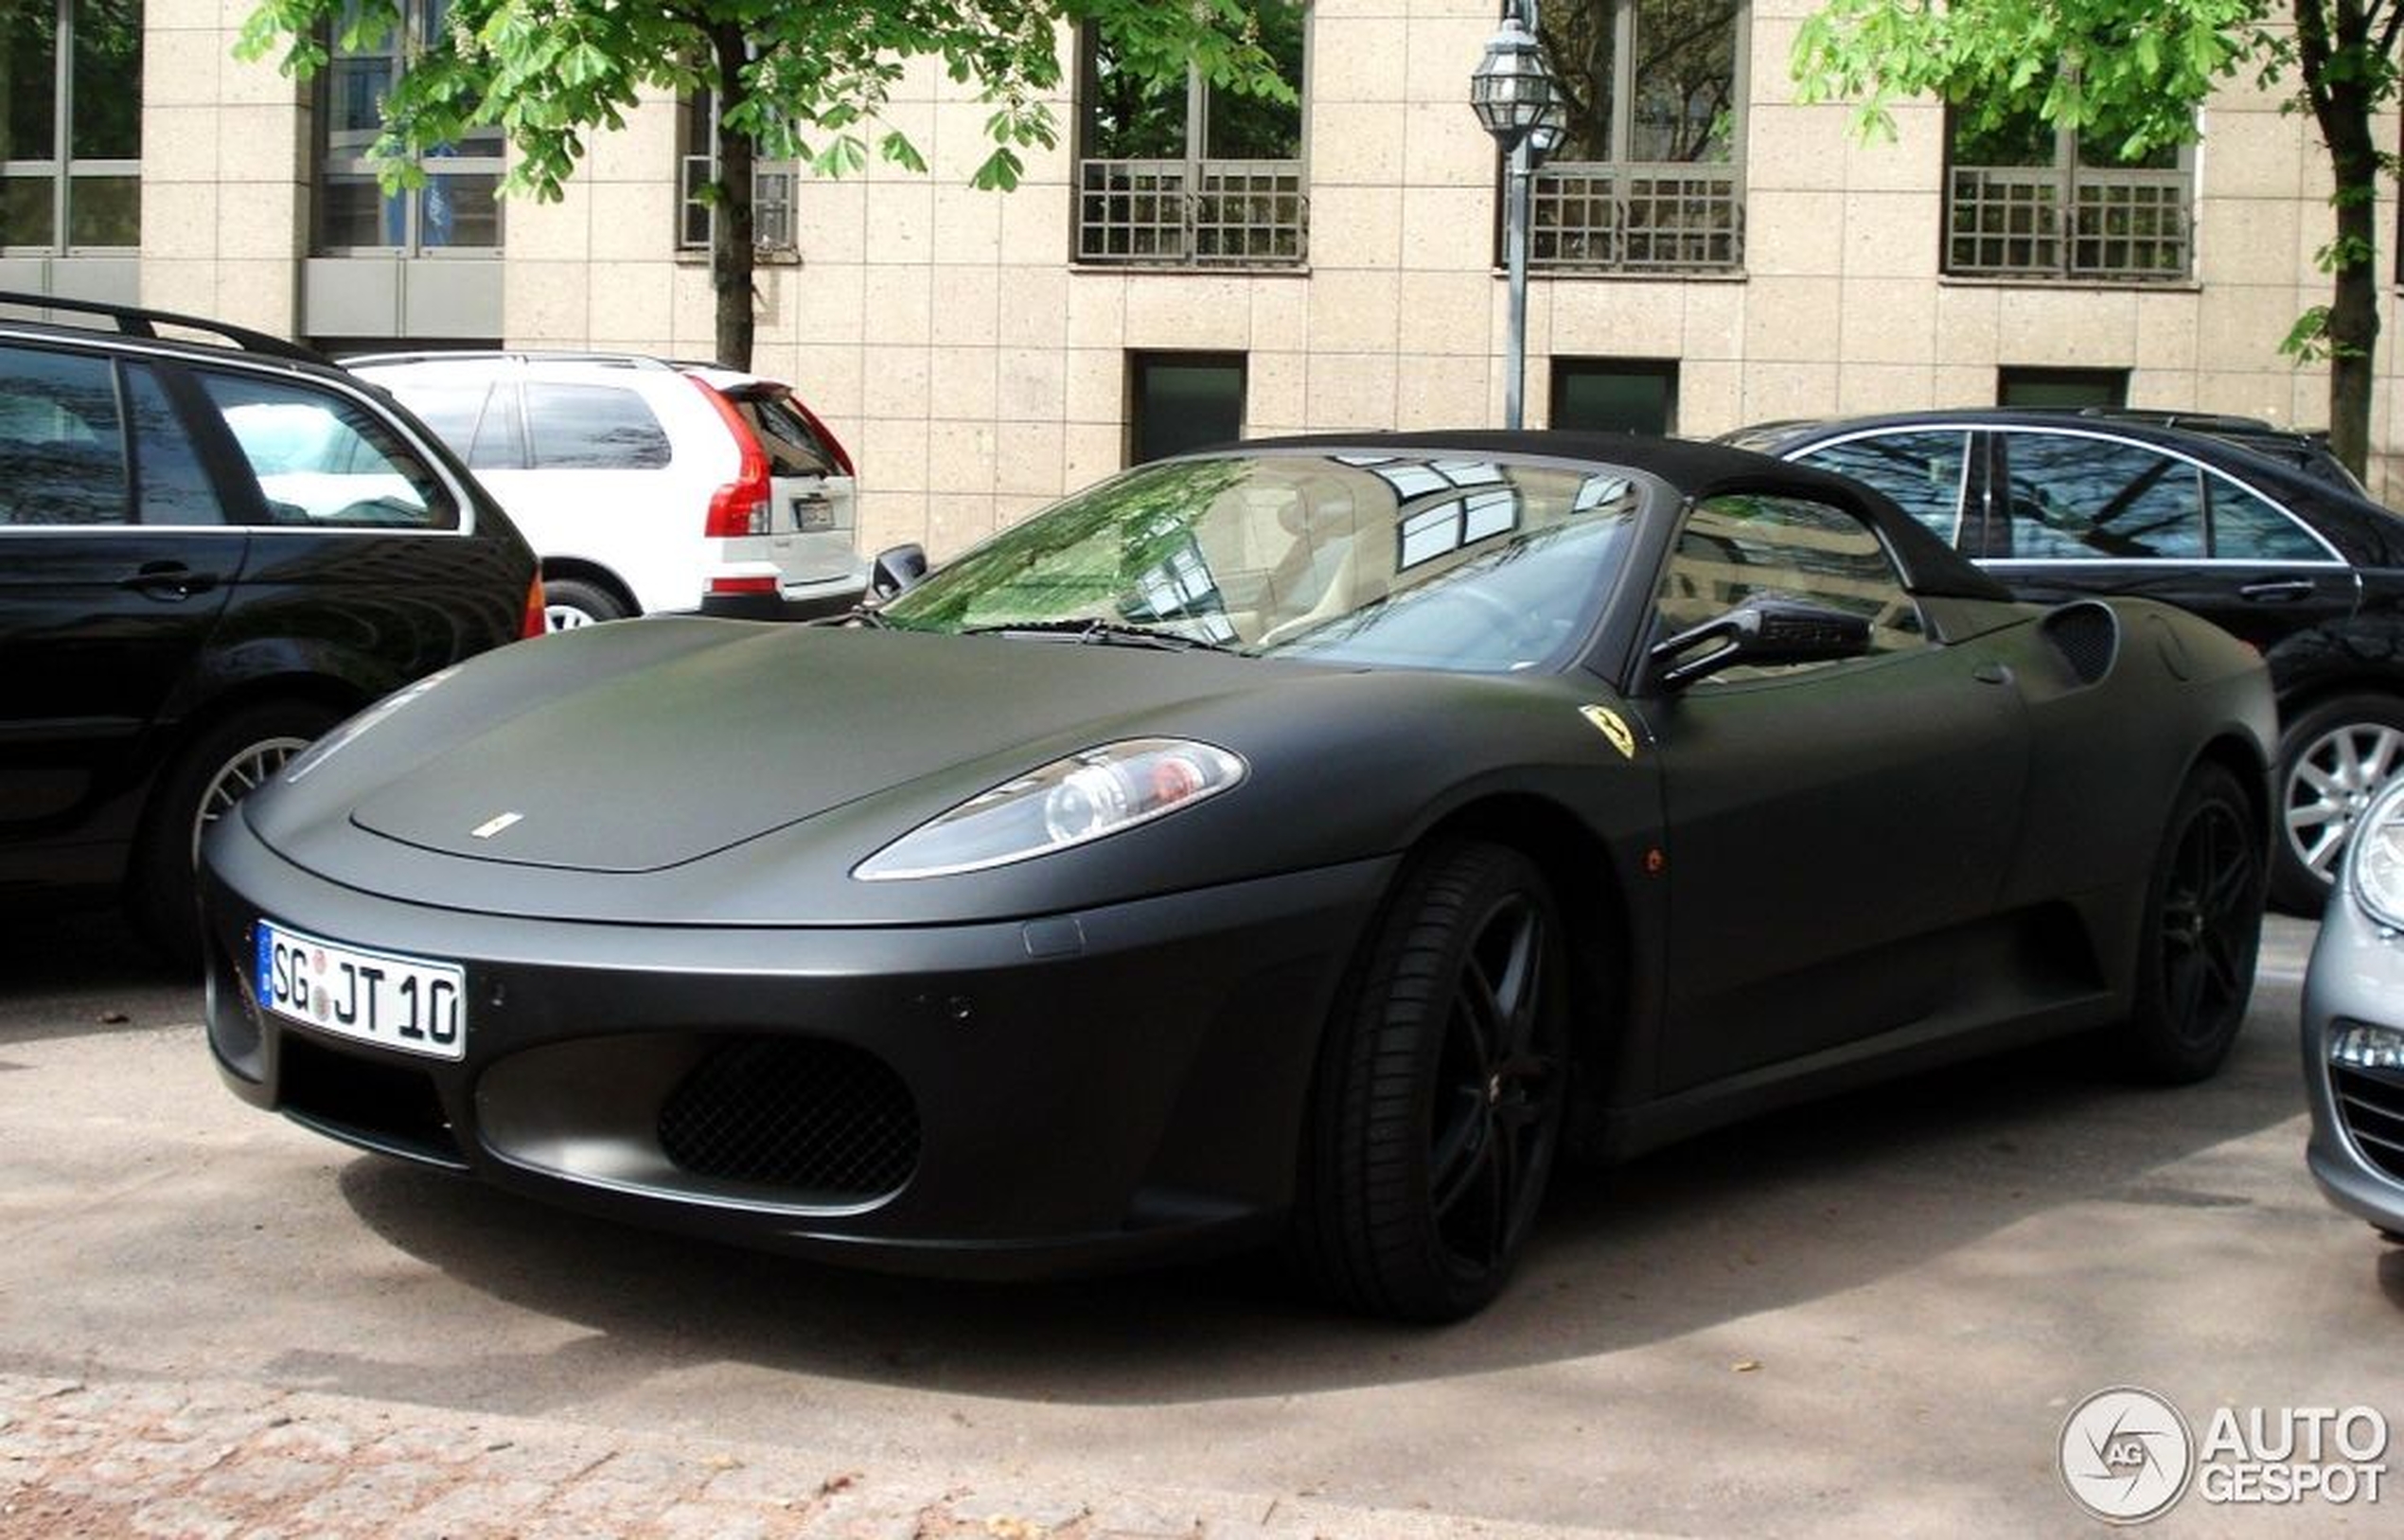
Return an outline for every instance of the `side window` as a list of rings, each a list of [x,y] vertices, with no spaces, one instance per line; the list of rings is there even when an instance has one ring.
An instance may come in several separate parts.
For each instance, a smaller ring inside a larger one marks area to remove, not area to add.
[[[647,403],[634,390],[614,386],[535,381],[525,387],[530,459],[535,469],[661,469],[671,463],[670,440]]]
[[[9,347],[0,351],[0,522],[20,525],[116,524],[127,521],[129,484],[114,372],[108,359]]]
[[[247,377],[203,373],[203,390],[221,415],[256,481],[270,524],[319,527],[455,527],[459,510],[439,480],[390,428],[356,403],[328,393]]]
[[[219,525],[227,522],[219,496],[183,421],[154,371],[147,365],[128,364],[125,369],[128,403],[133,425],[141,522],[150,525]]]
[[[2217,559],[2271,562],[2300,562],[2329,563],[2337,559],[2320,539],[2300,524],[2294,517],[2252,491],[2215,472],[2205,476],[2211,521],[2212,555]]]
[[[2010,538],[1993,554],[2016,559],[2095,560],[2201,559],[2205,554],[2201,481],[2198,467],[2139,445],[2071,434],[2018,432],[2005,434],[2007,494],[2002,508]]]
[[[1919,613],[1883,543],[1872,530],[1847,511],[1803,499],[1744,493],[1706,499],[1691,510],[1665,572],[1658,604],[1664,634],[1671,634],[1713,619],[1757,594],[1798,598],[1863,616],[1870,622],[1872,650],[1883,653],[1918,648],[1926,642]],[[1727,669],[1716,679],[1758,677],[1772,670],[1747,667]]]
[[[1799,463],[1857,479],[1887,496],[1918,522],[1950,543],[1958,543],[1970,434],[1966,432],[1921,431],[1870,435],[1816,448],[1795,457]]]
[[[395,395],[473,469],[519,469],[523,458],[507,387],[486,383],[414,383],[395,388]]]

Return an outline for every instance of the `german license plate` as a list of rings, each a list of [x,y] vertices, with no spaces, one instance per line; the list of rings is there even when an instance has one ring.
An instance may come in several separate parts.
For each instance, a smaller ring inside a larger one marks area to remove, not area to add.
[[[270,1012],[318,1030],[398,1051],[452,1060],[464,1057],[466,1026],[464,967],[455,964],[340,945],[261,921],[256,926],[255,987],[257,1000]]]

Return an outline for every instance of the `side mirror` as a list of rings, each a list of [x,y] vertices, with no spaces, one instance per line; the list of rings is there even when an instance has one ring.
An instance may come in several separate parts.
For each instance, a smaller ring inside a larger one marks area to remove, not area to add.
[[[1648,654],[1654,683],[1664,692],[1674,692],[1730,666],[1788,664],[1835,661],[1863,656],[1870,650],[1871,627],[1866,617],[1799,599],[1757,594],[1729,611],[1657,644]]]
[[[929,564],[922,545],[912,542],[889,547],[877,554],[873,560],[867,586],[869,593],[878,601],[890,600],[920,582],[928,574]]]

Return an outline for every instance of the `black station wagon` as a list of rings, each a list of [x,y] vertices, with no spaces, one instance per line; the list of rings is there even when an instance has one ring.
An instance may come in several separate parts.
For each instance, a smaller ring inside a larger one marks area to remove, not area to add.
[[[541,627],[533,555],[497,507],[432,435],[385,396],[290,343],[188,316],[3,292],[0,307],[89,323],[0,318],[0,898],[121,892],[139,929],[170,956],[197,958],[193,868],[201,832],[225,808],[327,727],[399,687]]]
[[[2195,611],[2260,649],[2269,665],[2282,722],[2271,895],[2283,908],[2316,914],[2324,905],[2347,836],[2376,792],[2404,763],[2404,519],[2293,452],[2268,451],[2244,435],[2163,427],[2133,419],[1989,409],[1761,425],[1727,435],[1730,442],[1858,478],[1880,489],[2026,599],[2046,602],[2102,593],[2139,594]]]

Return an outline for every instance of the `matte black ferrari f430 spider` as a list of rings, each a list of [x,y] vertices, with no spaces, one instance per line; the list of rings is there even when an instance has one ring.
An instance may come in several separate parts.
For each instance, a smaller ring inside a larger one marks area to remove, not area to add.
[[[2273,708],[2259,660],[2209,624],[2143,600],[2025,606],[1860,484],[1718,446],[1469,432],[1271,441],[1140,467],[1002,532],[878,607],[831,628],[662,618],[568,632],[437,675],[332,733],[223,823],[205,853],[210,1045],[236,1092],[343,1141],[597,1212],[740,1242],[924,1271],[1017,1275],[1139,1261],[1281,1237],[1338,1300],[1400,1318],[1452,1319],[1489,1301],[1522,1250],[1557,1155],[1620,1157],[1803,1095],[2047,1036],[2090,1031],[2132,1068],[2172,1081],[2211,1073],[2242,1020],[2259,930]]]

